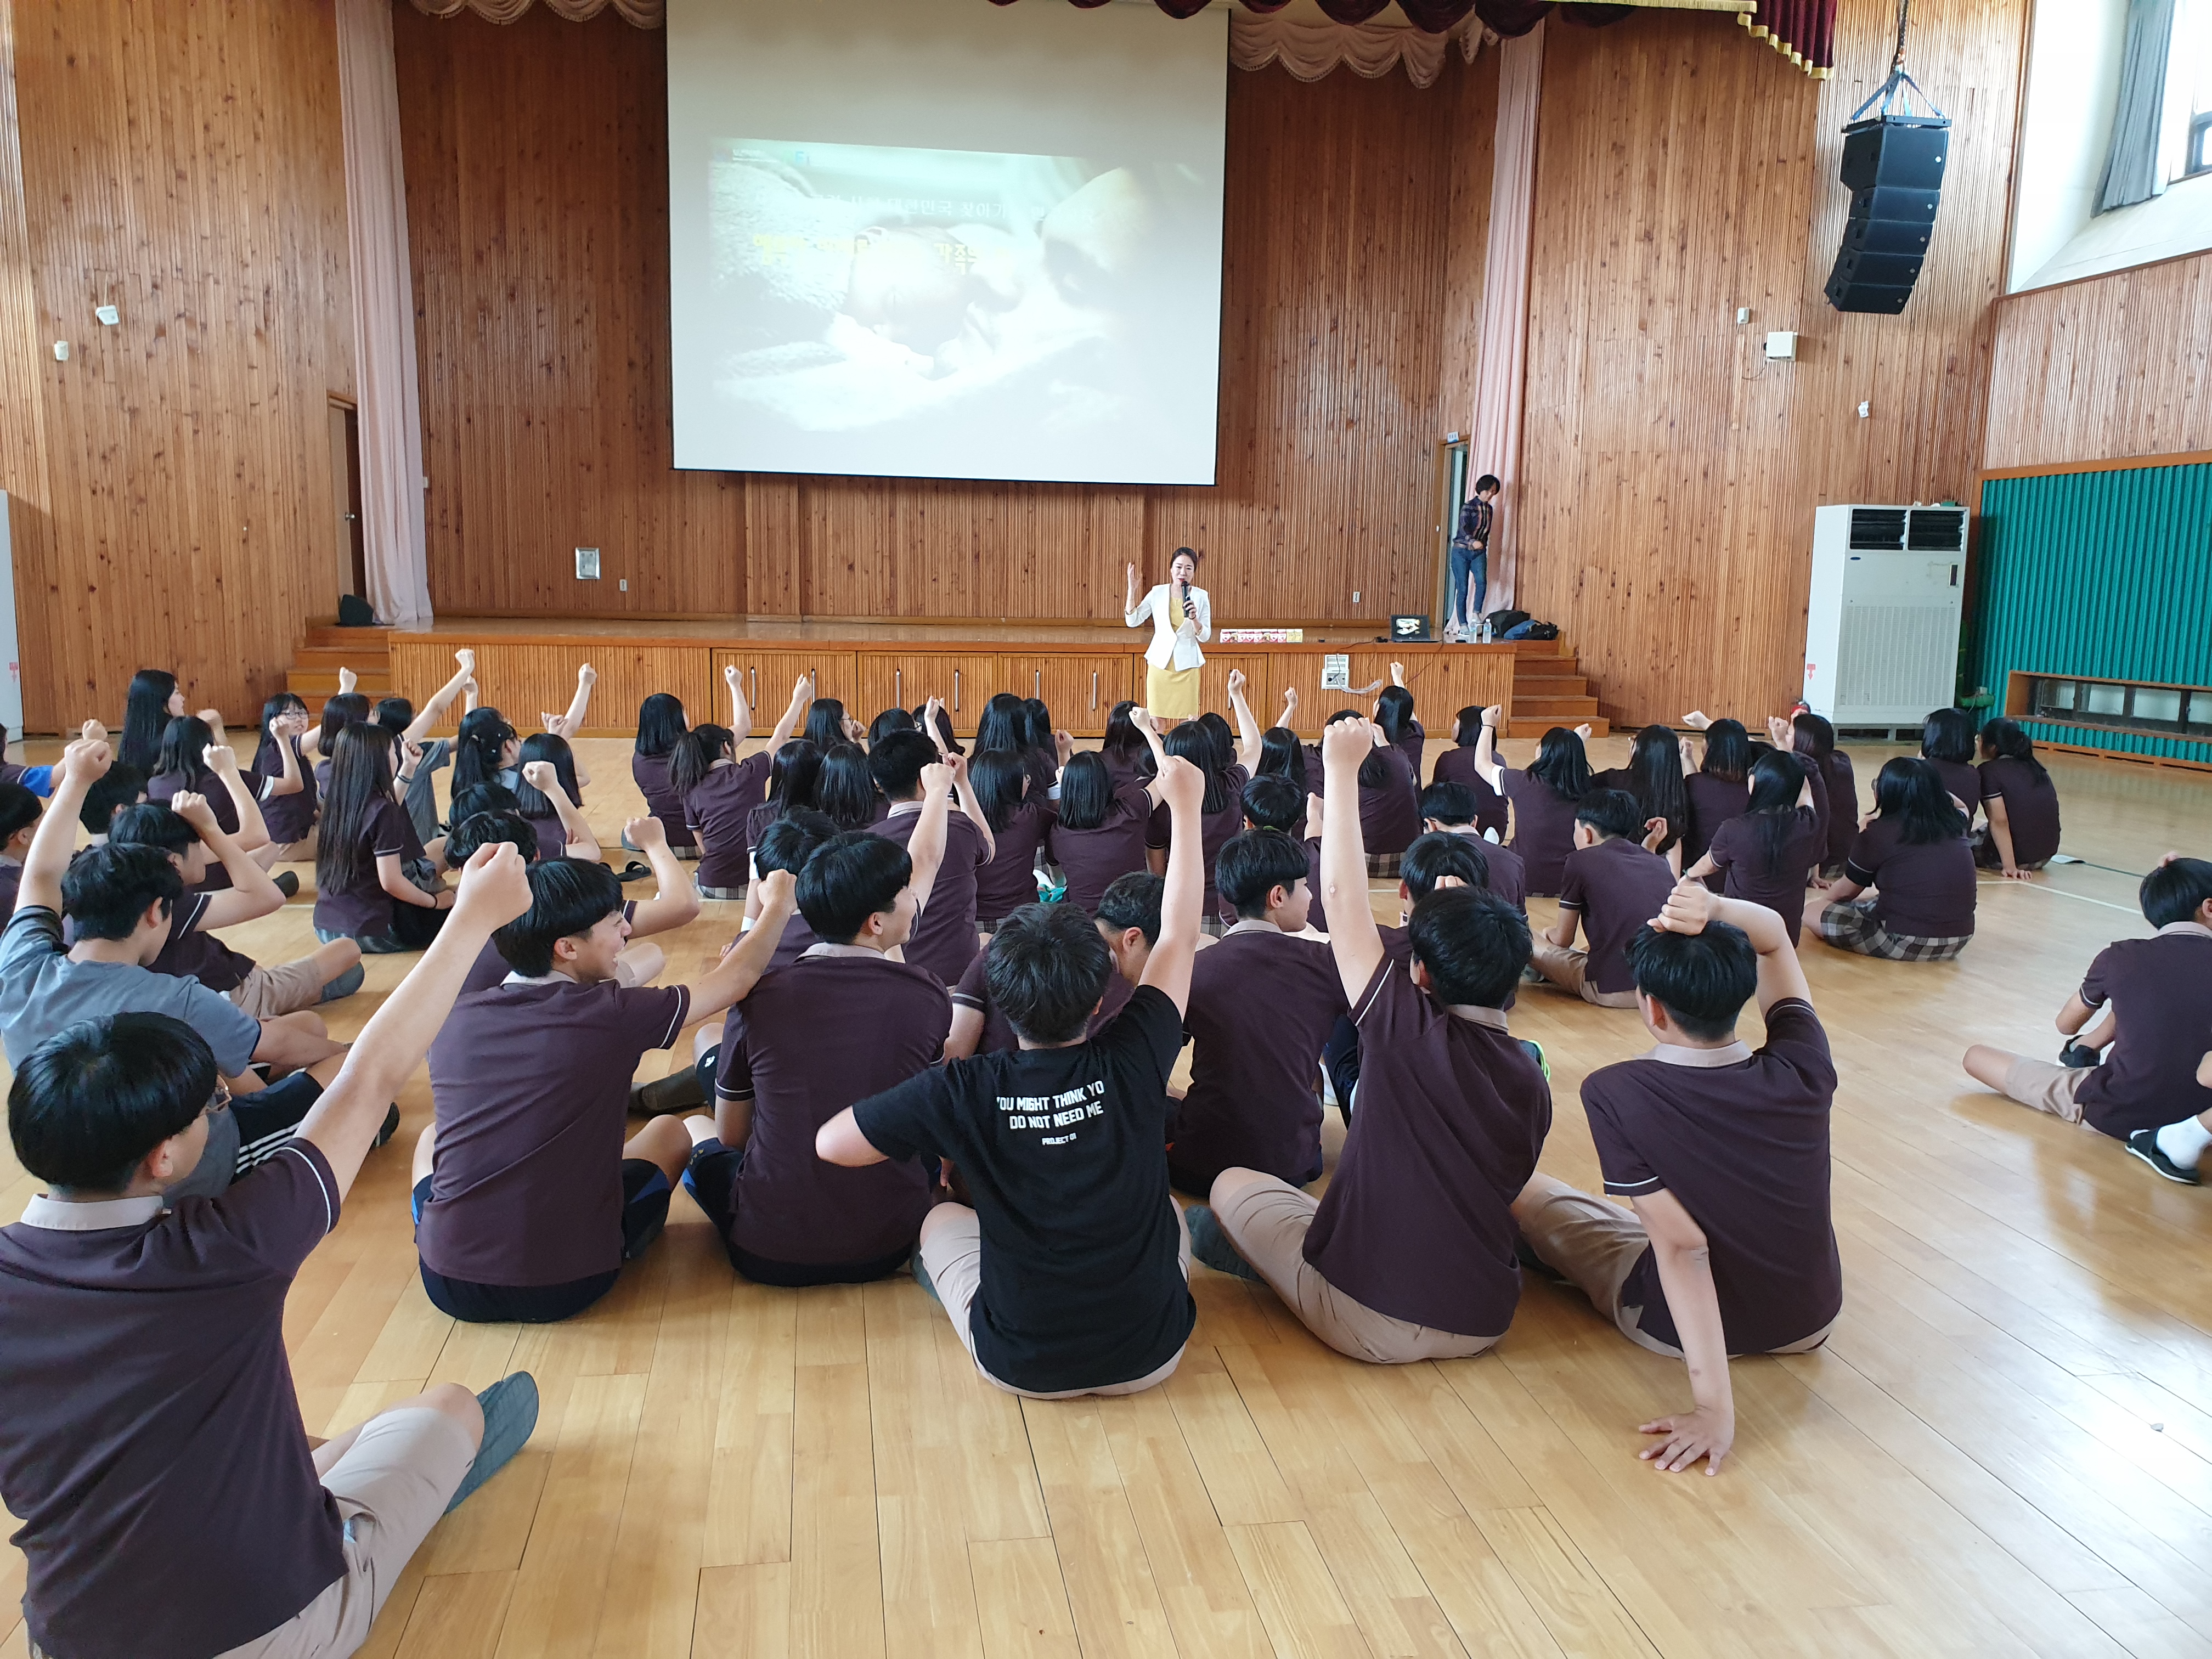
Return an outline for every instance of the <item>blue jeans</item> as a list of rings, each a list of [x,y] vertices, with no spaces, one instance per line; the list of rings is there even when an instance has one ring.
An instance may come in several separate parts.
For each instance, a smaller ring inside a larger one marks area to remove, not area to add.
[[[1449,560],[1449,592],[1447,616],[1467,628],[1472,629],[1482,616],[1486,588],[1486,549],[1464,545],[1455,541],[1450,545]],[[1473,589],[1471,601],[1468,591],[1470,580]]]

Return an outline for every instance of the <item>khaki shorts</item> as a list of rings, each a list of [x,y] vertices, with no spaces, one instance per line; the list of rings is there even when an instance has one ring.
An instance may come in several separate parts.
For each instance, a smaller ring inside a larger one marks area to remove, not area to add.
[[[242,1012],[258,1018],[268,1018],[318,1006],[325,983],[312,957],[275,966],[257,965],[240,985],[225,994]]]
[[[343,1519],[346,1571],[290,1620],[267,1635],[229,1650],[218,1659],[334,1659],[357,1651],[406,1565],[441,1516],[475,1457],[467,1433],[449,1415],[427,1407],[410,1407],[385,1413],[366,1423],[354,1443],[322,1479]]]
[[[933,1206],[923,1224],[917,1253],[964,1349],[975,1358],[969,1310],[980,1287],[981,1255],[979,1218],[972,1208],[954,1202]],[[1143,1377],[1097,1387],[1040,1393],[1018,1388],[991,1375],[978,1361],[976,1370],[996,1388],[1024,1398],[1050,1401],[1094,1395],[1115,1396],[1137,1394],[1164,1382],[1180,1364],[1182,1349],[1164,1364]],[[1181,1208],[1169,1198],[1168,1206],[1176,1217],[1180,1240],[1180,1264],[1186,1280],[1191,1270],[1191,1243]]]
[[[1409,1364],[1425,1359],[1471,1357],[1492,1347],[1502,1334],[1469,1335],[1434,1329],[1376,1311],[1334,1287],[1304,1258],[1304,1245],[1319,1204],[1316,1199],[1274,1177],[1248,1170],[1232,1169],[1215,1178],[1209,1200],[1216,1217],[1231,1243],[1310,1331],[1330,1347],[1351,1358],[1374,1364]]]
[[[2090,1075],[2090,1069],[2069,1067],[2024,1056],[2014,1056],[2004,1079],[2003,1091],[2010,1099],[2075,1124],[2083,1121],[2083,1109],[2075,1097],[2082,1079]]]
[[[1634,989],[1609,993],[1598,991],[1588,980],[1588,951],[1579,947],[1560,947],[1540,937],[1532,939],[1531,965],[1551,983],[1579,996],[1592,1006],[1611,1008],[1632,1008],[1638,1006]]]

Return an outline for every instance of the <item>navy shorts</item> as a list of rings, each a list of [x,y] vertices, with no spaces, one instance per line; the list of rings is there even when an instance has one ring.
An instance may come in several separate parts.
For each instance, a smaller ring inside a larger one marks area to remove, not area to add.
[[[857,1263],[785,1263],[757,1256],[731,1242],[736,1211],[736,1182],[744,1163],[744,1150],[726,1148],[718,1139],[710,1138],[696,1144],[682,1183],[722,1238],[734,1269],[752,1282],[793,1288],[828,1284],[859,1284],[886,1277],[904,1266],[913,1253],[908,1246],[878,1261]]]
[[[611,1291],[619,1278],[619,1269],[562,1284],[522,1286],[483,1285],[441,1275],[419,1263],[421,1278],[432,1304],[448,1316],[469,1322],[555,1322],[582,1311]],[[665,1224],[672,1192],[664,1170],[647,1159],[623,1159],[623,1260],[634,1260],[657,1238]],[[417,1224],[429,1197],[430,1176],[416,1182],[411,1195],[411,1212]]]

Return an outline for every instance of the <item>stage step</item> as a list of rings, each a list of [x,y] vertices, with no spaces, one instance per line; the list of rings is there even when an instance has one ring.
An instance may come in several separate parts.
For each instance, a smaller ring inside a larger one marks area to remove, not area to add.
[[[336,666],[326,668],[295,666],[286,674],[286,689],[308,702],[312,712],[319,714],[321,703],[340,691],[339,678]],[[389,667],[381,662],[373,669],[357,669],[356,691],[374,700],[393,694]]]
[[[332,622],[317,621],[309,624],[304,643],[307,647],[343,647],[360,653],[383,653],[387,650],[392,630],[385,628],[343,628]]]
[[[1516,650],[1513,703],[1508,720],[1508,736],[1534,738],[1550,726],[1589,725],[1592,738],[1607,735],[1610,723],[1598,713],[1599,704],[1579,671],[1578,659],[1565,641],[1514,641]]]

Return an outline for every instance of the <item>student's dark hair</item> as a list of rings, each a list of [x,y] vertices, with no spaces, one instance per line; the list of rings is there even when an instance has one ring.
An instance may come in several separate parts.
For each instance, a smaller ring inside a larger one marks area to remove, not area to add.
[[[1257,776],[1285,779],[1300,794],[1303,811],[1303,797],[1311,790],[1304,744],[1292,729],[1276,726],[1262,732]]]
[[[1733,784],[1747,781],[1752,762],[1752,749],[1747,731],[1742,723],[1729,717],[1711,721],[1705,732],[1705,744],[1699,772]]]
[[[89,834],[107,835],[117,811],[136,803],[146,789],[148,777],[142,769],[126,763],[112,763],[106,773],[91,784],[79,812],[80,822]]]
[[[817,696],[810,705],[802,733],[825,752],[836,744],[848,741],[844,727],[846,708],[841,699]]]
[[[1750,793],[1746,811],[1753,820],[1753,836],[1761,876],[1778,874],[1796,830],[1795,813],[1807,781],[1804,769],[1793,755],[1769,749],[1760,751],[1754,759],[1750,774]]]
[[[671,756],[678,742],[689,729],[683,702],[672,694],[656,692],[647,696],[640,705],[633,753],[647,757]]]
[[[1109,710],[1100,746],[1099,753],[1125,759],[1133,763],[1140,757],[1148,753],[1149,746],[1130,717],[1131,712],[1140,705],[1132,700],[1124,699],[1115,702]]]
[[[1976,757],[1973,717],[1968,711],[1954,707],[1932,710],[1924,720],[1921,756],[1929,760],[1972,765]]]
[[[480,707],[465,714],[460,722],[454,750],[453,787],[459,791],[481,783],[495,782],[502,766],[505,744],[517,737],[515,729],[495,708]]]
[[[1967,816],[1958,808],[1932,764],[1925,759],[1900,757],[1887,761],[1877,775],[1874,791],[1875,805],[1882,818],[1900,824],[1900,841],[1905,845],[1929,844],[1961,837],[1967,829]]]
[[[101,1016],[70,1024],[41,1044],[17,1066],[9,1097],[9,1123],[15,1158],[27,1171],[55,1189],[85,1194],[118,1194],[131,1182],[141,1161],[165,1140],[185,1132],[212,1100],[219,1080],[216,1062],[206,1041],[184,1022],[165,1014],[133,1012]]]
[[[1474,487],[1475,494],[1480,494],[1485,491],[1495,491],[1502,489],[1501,480],[1494,475],[1486,473],[1477,479]]]
[[[813,850],[796,878],[796,905],[820,942],[849,944],[873,914],[890,911],[912,878],[912,863],[906,848],[896,842],[865,830],[848,830],[833,836]]]
[[[1157,944],[1161,929],[1165,878],[1146,872],[1131,872],[1116,878],[1104,890],[1095,915],[1095,920],[1118,933],[1134,927],[1142,932],[1149,946]]]
[[[1417,837],[1401,857],[1400,873],[1410,896],[1417,902],[1430,896],[1441,877],[1455,877],[1470,887],[1487,888],[1489,877],[1489,861],[1479,838],[1443,831],[1432,831]]]
[[[1194,723],[1206,732],[1214,745],[1215,759],[1218,769],[1225,773],[1228,768],[1237,763],[1237,747],[1235,732],[1225,719],[1217,712],[1206,711],[1197,716]]]
[[[374,716],[375,722],[383,726],[398,736],[404,735],[415,719],[416,711],[410,700],[397,696],[379,700],[374,706]]]
[[[21,784],[11,781],[0,784],[0,843],[3,842],[39,820],[42,809],[39,798]]]
[[[319,750],[322,760],[330,760],[338,732],[349,724],[370,721],[372,703],[366,696],[357,692],[336,694],[326,700],[320,720]]]
[[[1111,952],[1089,918],[1076,906],[1030,904],[1018,908],[1000,921],[986,954],[985,976],[991,1003],[1019,1036],[1041,1044],[1065,1043],[1083,1036],[1090,1017],[1099,1005],[1114,968]]]
[[[1570,801],[1578,801],[1589,789],[1591,775],[1583,739],[1573,729],[1556,726],[1548,729],[1540,740],[1538,754],[1527,769],[1529,775],[1543,781],[1557,793]]]
[[[1022,755],[1007,750],[987,750],[980,751],[969,763],[969,781],[994,836],[1005,831],[1023,803],[1029,770]]]
[[[893,732],[920,729],[915,715],[902,708],[890,708],[881,711],[871,724],[867,734],[867,744],[872,747]]]
[[[924,733],[915,732],[892,734],[867,755],[868,771],[878,788],[891,801],[912,800],[920,792],[922,770],[939,759],[935,744]]]
[[[837,826],[823,814],[810,809],[796,809],[781,815],[769,825],[752,850],[754,863],[763,876],[779,870],[798,876],[814,850],[839,834]]]
[[[1012,693],[1001,691],[988,698],[977,721],[975,745],[978,752],[997,750],[1018,751],[1027,744],[1028,719],[1022,698]]]
[[[2194,921],[2199,908],[2212,899],[2212,860],[2192,858],[2175,858],[2153,870],[2143,878],[2139,887],[2139,902],[2145,918],[2155,927],[2162,927],[2180,922]]]
[[[1836,747],[1836,734],[1832,724],[1825,718],[1808,711],[1800,711],[1792,719],[1793,746],[1797,752],[1810,756],[1826,770],[1826,765]]]
[[[1384,688],[1379,695],[1375,719],[1388,741],[1395,745],[1419,730],[1414,717],[1415,701],[1410,690],[1395,684]]]
[[[273,754],[275,741],[271,730],[273,723],[285,714],[293,712],[307,713],[307,707],[303,699],[290,691],[280,691],[265,699],[259,722],[259,735],[256,752],[256,769],[275,776],[277,768],[261,768],[260,757],[264,754]]]
[[[1049,707],[1042,698],[1033,696],[1021,700],[1024,718],[1024,747],[1056,757],[1053,723]]]
[[[1640,805],[1633,794],[1620,789],[1598,789],[1586,793],[1577,805],[1576,823],[1589,824],[1604,838],[1621,838],[1641,842],[1646,822]]]
[[[167,854],[183,855],[202,842],[198,831],[167,804],[149,803],[125,807],[115,816],[109,830],[110,846],[152,847]]]
[[[2033,741],[2017,720],[2001,715],[1984,724],[1979,735],[1982,751],[1991,758],[2010,759],[2027,766],[2039,782],[2048,781],[2047,768],[2035,757]]]
[[[1640,927],[1626,945],[1637,988],[1656,1001],[1685,1034],[1700,1041],[1717,1042],[1732,1034],[1742,1008],[1758,989],[1757,953],[1747,936],[1734,925],[1710,921],[1700,933],[1690,934]]]
[[[62,878],[63,908],[73,922],[77,939],[116,940],[128,938],[149,908],[158,902],[165,918],[185,893],[181,875],[164,849],[151,846],[123,846],[111,843],[77,853]]]
[[[1243,810],[1245,819],[1255,828],[1296,835],[1307,811],[1307,795],[1284,776],[1261,775],[1247,784],[1243,793]]]
[[[940,704],[934,713],[934,726],[946,751],[954,754],[966,754],[966,749],[956,738],[950,713]],[[928,709],[926,703],[914,712],[915,728],[927,733]]]
[[[204,751],[214,744],[214,734],[208,723],[194,715],[173,716],[163,732],[155,769],[156,775],[178,775],[190,779],[210,772]]]
[[[1473,787],[1464,783],[1445,779],[1428,785],[1419,796],[1419,811],[1423,820],[1431,820],[1449,826],[1474,823],[1480,812],[1479,800]]]
[[[1059,823],[1073,830],[1090,830],[1103,827],[1113,809],[1115,786],[1112,774],[1100,754],[1082,750],[1072,756],[1060,774],[1060,796],[1058,805]]]
[[[456,825],[469,817],[485,812],[504,812],[520,817],[520,805],[514,791],[492,781],[455,791],[451,799],[448,822]]]
[[[179,687],[174,674],[159,669],[141,669],[135,674],[128,687],[125,720],[117,750],[117,758],[150,774],[159,769],[156,762],[161,740],[171,717],[167,705]]]
[[[1166,754],[1188,760],[1200,769],[1205,776],[1205,790],[1200,811],[1209,815],[1224,811],[1230,801],[1228,787],[1212,737],[1195,722],[1187,721],[1168,732],[1162,742]]]
[[[1455,717],[1454,744],[1460,747],[1473,747],[1479,743],[1483,726],[1484,708],[1478,706],[1468,706],[1460,709]]]
[[[1498,1008],[1513,991],[1530,958],[1530,934],[1526,918],[1506,900],[1484,888],[1459,887],[1435,890],[1414,906],[1408,931],[1413,952],[1431,979],[1432,991],[1446,1003]]]
[[[694,726],[678,740],[671,752],[669,775],[672,787],[680,798],[705,781],[718,761],[732,757],[736,739],[732,729],[708,721]]]
[[[447,868],[458,869],[484,846],[502,843],[515,847],[527,863],[539,861],[540,844],[535,829],[515,811],[483,811],[459,818],[448,834],[443,854]]]
[[[823,756],[816,790],[816,806],[842,831],[865,829],[875,821],[878,798],[869,754],[851,743],[841,743]]]
[[[771,765],[767,799],[776,805],[780,815],[799,809],[811,809],[817,804],[823,756],[817,746],[802,737],[788,739],[776,752]]]
[[[542,977],[552,970],[556,941],[584,934],[623,907],[622,886],[612,871],[602,863],[561,857],[539,861],[528,870],[532,903],[529,911],[496,930],[492,937],[500,954],[516,972],[529,977]]]
[[[393,802],[393,738],[387,730],[373,723],[357,720],[342,729],[330,754],[331,767],[329,787],[324,794],[316,858],[317,883],[319,892],[337,892],[350,888],[374,863],[374,848],[369,845],[371,824],[384,805]]]
[[[1633,738],[1629,768],[1631,791],[1638,799],[1644,820],[1660,817],[1667,821],[1668,840],[1680,839],[1689,829],[1687,798],[1682,775],[1680,740],[1671,726],[1653,723],[1640,729]]]
[[[538,732],[523,739],[517,764],[518,776],[514,792],[524,817],[535,819],[553,818],[559,815],[555,803],[527,781],[526,768],[535,763],[549,763],[555,768],[556,784],[574,807],[581,808],[580,790],[577,781],[573,749],[567,740],[556,733]]]
[[[1217,855],[1215,872],[1217,892],[1243,920],[1264,917],[1269,893],[1278,885],[1287,891],[1310,874],[1305,848],[1279,830],[1261,829],[1240,833],[1223,843]]]

